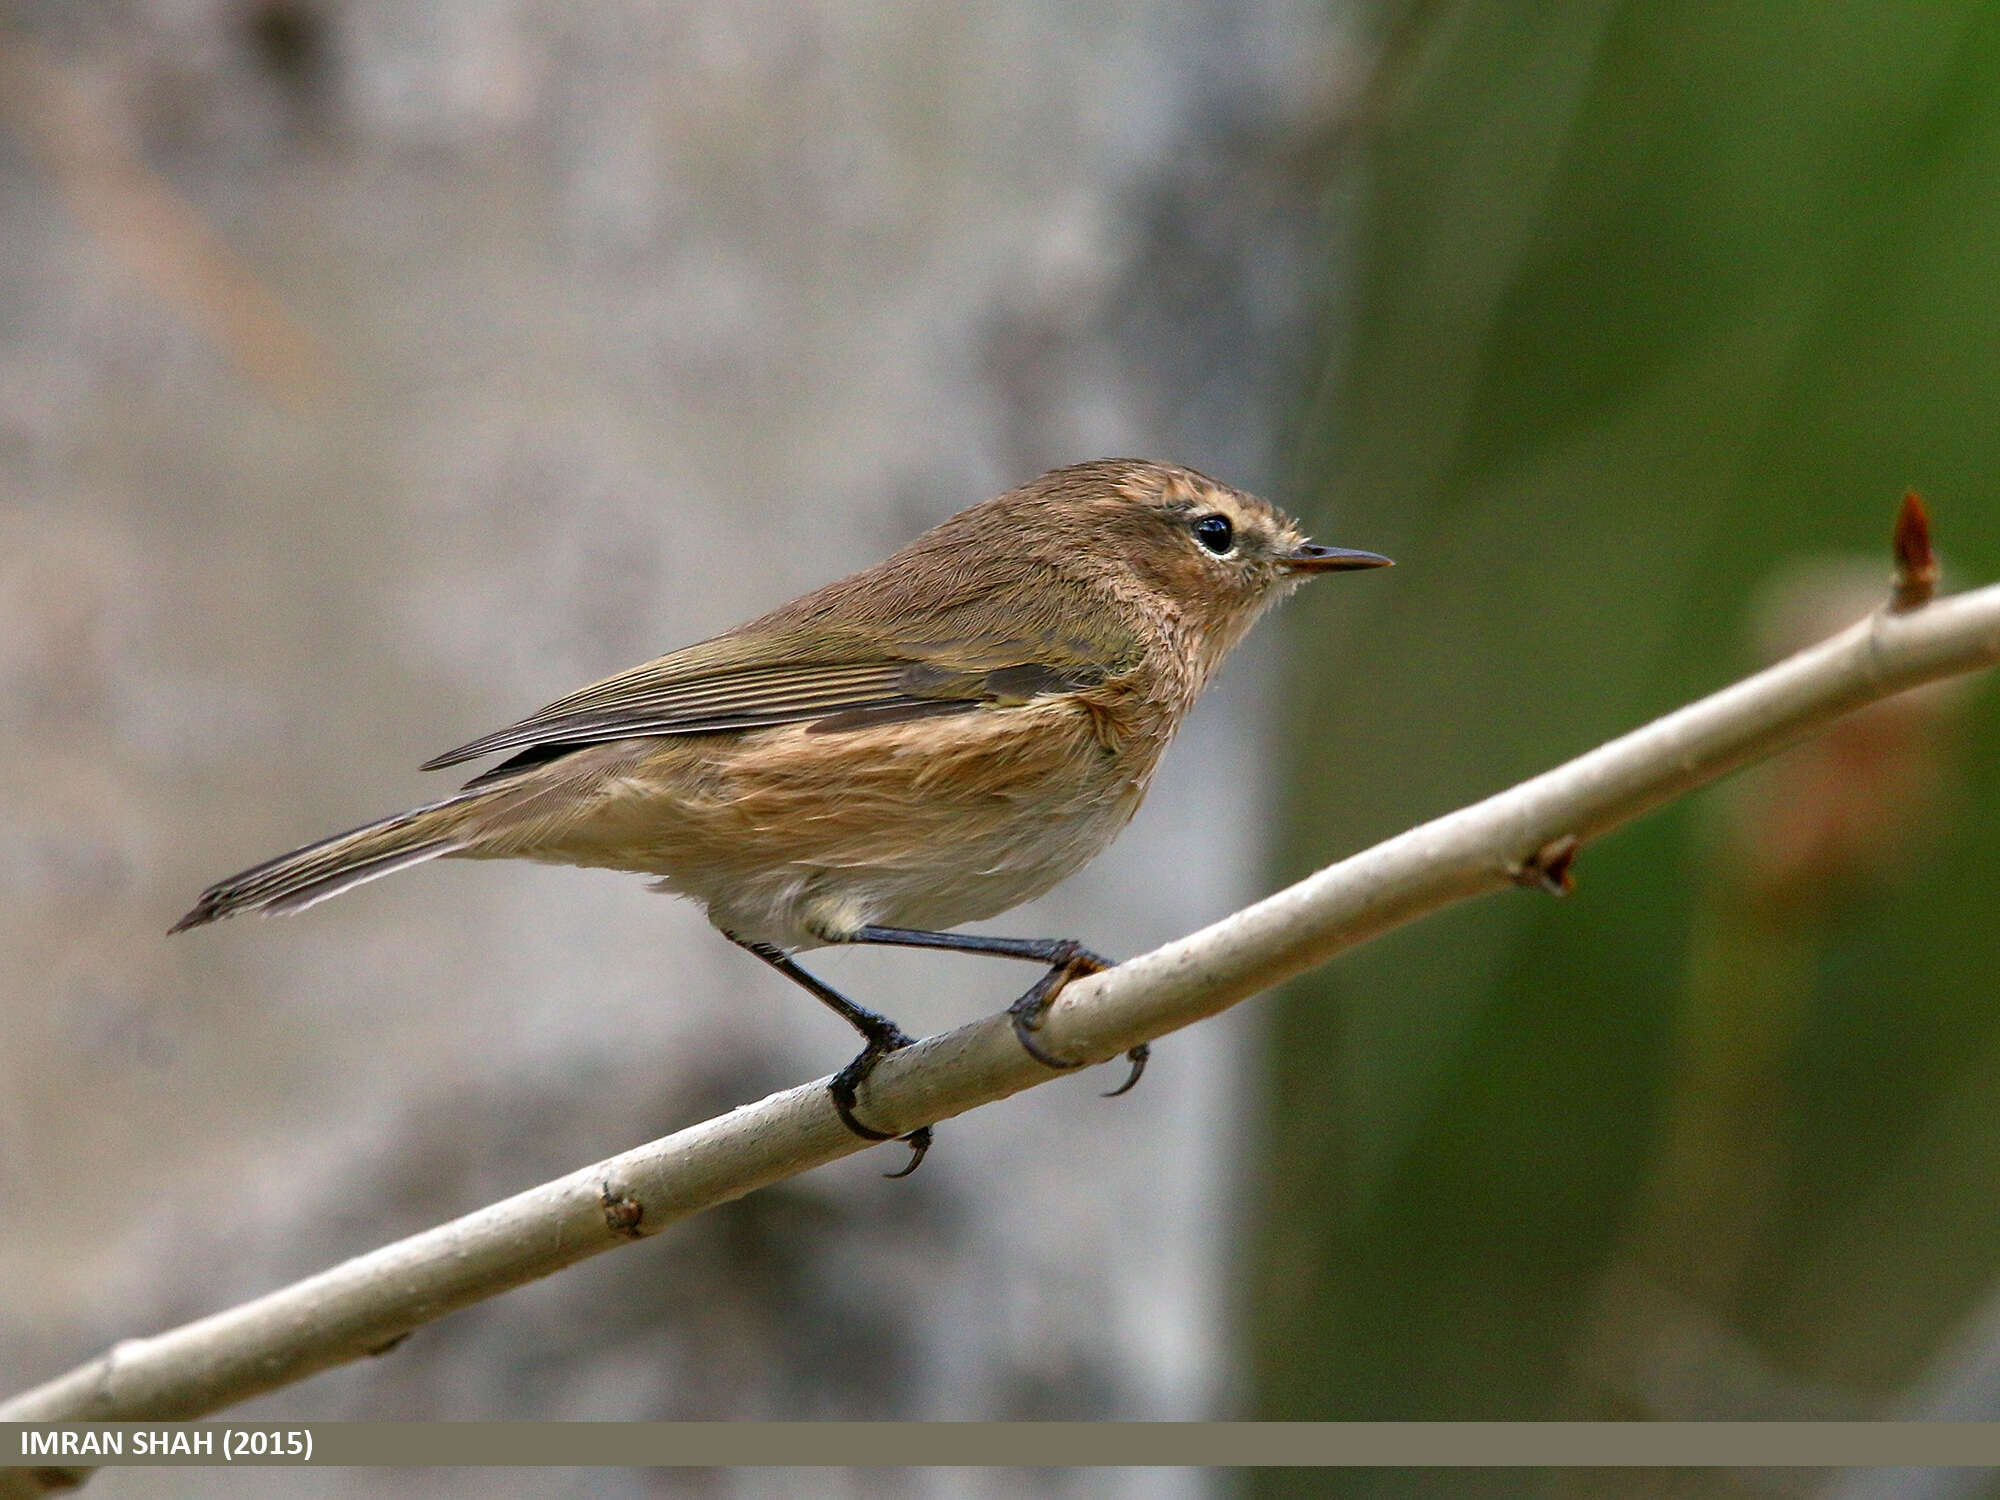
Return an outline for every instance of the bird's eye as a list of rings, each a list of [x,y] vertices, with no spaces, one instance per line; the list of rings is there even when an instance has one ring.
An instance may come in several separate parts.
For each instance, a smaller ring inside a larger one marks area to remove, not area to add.
[[[1193,535],[1206,550],[1217,556],[1226,555],[1234,545],[1234,531],[1230,520],[1222,514],[1208,514],[1197,519],[1192,526]]]

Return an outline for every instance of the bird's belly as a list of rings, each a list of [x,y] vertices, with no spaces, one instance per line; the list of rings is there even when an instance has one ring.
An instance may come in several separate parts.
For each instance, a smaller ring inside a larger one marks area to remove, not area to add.
[[[890,862],[850,870],[826,870],[821,887],[851,910],[817,911],[809,898],[803,916],[837,930],[844,920],[936,930],[995,916],[1042,894],[1095,858],[1127,823],[1138,803],[1137,795],[1053,814],[1018,808],[988,828],[972,831],[962,823],[937,826],[930,857],[918,863]]]
[[[715,925],[739,936],[795,949],[820,945],[864,925],[942,929],[993,916],[1042,893],[1100,853],[1136,811],[1157,756],[1157,745],[1135,745],[1074,700],[1060,700],[835,734],[790,727],[742,737],[726,747],[694,740],[657,741],[605,786],[599,810],[555,858],[653,872],[662,888],[702,901]]]

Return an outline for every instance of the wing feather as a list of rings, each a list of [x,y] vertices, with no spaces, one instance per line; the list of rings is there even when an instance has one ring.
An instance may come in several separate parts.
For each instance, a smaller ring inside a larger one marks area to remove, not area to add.
[[[1078,689],[1130,669],[1142,649],[1138,628],[1115,611],[1079,641],[1069,622],[1082,593],[1063,565],[1028,548],[992,555],[967,547],[963,524],[946,523],[883,563],[800,597],[751,623],[583,687],[518,722],[432,758],[428,770],[507,751],[513,758],[481,775],[482,782],[561,756],[583,745],[630,737],[711,734],[804,722],[831,733],[917,717],[1021,704],[1041,694]],[[894,624],[892,639],[878,625],[862,630],[854,621],[865,618]]]
[[[691,657],[700,647],[646,664],[561,698],[525,719],[432,758],[423,769],[436,769],[501,752],[519,752],[523,764],[539,763],[578,746],[631,737],[719,733],[795,723],[816,723],[827,729],[850,729],[917,717],[1022,702],[1041,693],[1071,689],[1104,680],[1098,668],[1005,659],[1012,653],[984,651],[982,657],[1000,656],[1002,665],[964,669],[911,659],[835,663],[757,662],[720,666]]]

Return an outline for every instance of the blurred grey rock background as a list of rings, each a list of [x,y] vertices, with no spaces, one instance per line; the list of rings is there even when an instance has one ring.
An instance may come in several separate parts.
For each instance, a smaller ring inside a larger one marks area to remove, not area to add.
[[[589,679],[707,634],[878,557],[953,510],[1057,464],[1110,453],[1163,457],[1278,492],[1277,423],[1297,385],[1320,250],[1320,152],[1354,85],[1354,45],[1319,3],[914,5],[555,4],[555,0],[138,0],[0,8],[0,1062],[0,1387],[34,1384],[117,1339],[191,1318],[844,1061],[852,1039],[808,1001],[633,878],[511,866],[424,869],[289,920],[162,937],[203,884],[257,859],[432,793],[416,762]],[[947,1126],[921,1175],[885,1184],[902,1148],[869,1153],[420,1332],[390,1356],[259,1401],[242,1414],[367,1418],[1181,1418],[1234,1413],[1228,1260],[1255,1101],[1234,1019],[1170,1039],[1133,1097],[1102,1102],[1110,1072],[1069,1080]],[[1083,936],[1112,953],[1137,951],[1229,910],[1258,888],[1267,640],[1194,716],[1135,826],[1099,864],[997,930]],[[1010,967],[912,955],[834,955],[824,972],[926,1032],[997,1007],[1024,978]],[[270,1473],[266,1494],[487,1493],[468,1478]],[[511,1493],[736,1492],[730,1479],[547,1475]],[[868,1493],[1011,1493],[1023,1480],[972,1474],[886,1477]],[[1044,1476],[1052,1493],[1170,1493],[1157,1475]],[[191,1494],[173,1471],[114,1471],[92,1494]]]

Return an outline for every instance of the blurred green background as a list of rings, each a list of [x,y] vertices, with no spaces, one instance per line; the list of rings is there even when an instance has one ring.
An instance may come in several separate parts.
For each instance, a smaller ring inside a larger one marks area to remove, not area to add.
[[[1330,262],[1354,278],[1299,431],[1301,508],[1401,562],[1390,588],[1304,601],[1292,616],[1285,877],[1552,765],[1837,626],[1887,595],[1890,519],[1905,486],[1929,499],[1948,576],[1963,584],[2000,578],[1994,407],[2000,372],[2000,7],[1775,0],[1760,4],[1425,5],[1378,14],[1391,45],[1365,142],[1339,168],[1353,210]],[[1982,688],[1905,700],[1752,777],[1680,804],[1583,852],[1571,900],[1509,892],[1403,930],[1289,989],[1267,1038],[1274,1085],[1249,1281],[1256,1413],[1284,1419],[1754,1418],[1997,1413],[1987,1306],[2000,1256],[2000,1098],[1992,932],[2000,897],[2000,763],[1992,693]],[[1257,1493],[1487,1489],[1515,1477],[1264,1474]],[[1659,1478],[1592,1475],[1576,1493],[1661,1492]]]

